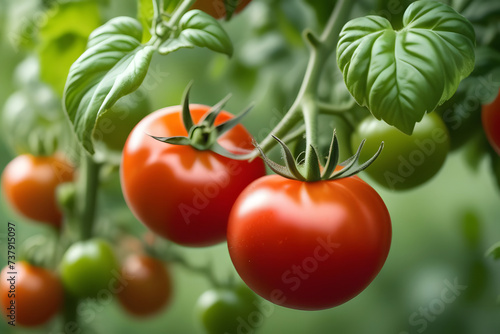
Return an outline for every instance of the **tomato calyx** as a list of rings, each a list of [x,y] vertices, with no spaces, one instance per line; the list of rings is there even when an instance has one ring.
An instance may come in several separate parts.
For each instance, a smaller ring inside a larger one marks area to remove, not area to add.
[[[355,175],[370,166],[377,158],[380,154],[384,146],[384,142],[381,142],[379,149],[372,157],[362,164],[358,164],[359,159],[365,140],[361,142],[355,154],[351,157],[343,162],[339,163],[339,146],[337,136],[334,130],[326,163],[322,167],[317,150],[314,146],[311,146],[312,158],[313,163],[305,164],[297,162],[288,146],[276,136],[271,136],[278,142],[282,149],[283,159],[285,162],[285,167],[273,161],[268,157],[265,154],[258,144],[254,143],[261,155],[265,163],[277,174],[286,178],[307,182],[314,182],[322,180],[331,180],[349,177]],[[342,166],[343,168],[337,170],[336,166]]]
[[[248,154],[235,154],[230,152],[218,143],[218,139],[227,132],[236,126],[253,107],[253,104],[238,115],[223,123],[216,125],[214,124],[216,119],[231,96],[229,95],[223,99],[208,111],[197,124],[194,124],[189,107],[189,96],[191,85],[190,83],[183,95],[182,122],[189,136],[182,136],[162,137],[151,135],[149,136],[161,142],[176,145],[188,145],[200,151],[211,151],[219,155],[236,160],[248,160]]]

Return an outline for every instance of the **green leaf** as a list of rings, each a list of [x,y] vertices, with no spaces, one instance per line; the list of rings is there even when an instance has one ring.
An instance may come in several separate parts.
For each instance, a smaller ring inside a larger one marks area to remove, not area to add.
[[[1,118],[2,132],[7,142],[14,152],[18,154],[29,153],[36,155],[49,155],[62,148],[69,143],[70,136],[67,127],[67,121],[65,116],[61,109],[60,100],[50,87],[41,83],[34,83],[30,86],[15,92],[7,99],[2,112]]]
[[[150,40],[152,36],[150,30],[152,26],[152,22],[154,14],[153,0],[138,0],[138,18],[143,28],[142,43],[145,43]]]
[[[37,49],[40,59],[41,79],[51,85],[58,94],[62,95],[70,67],[74,62],[85,50],[88,38],[92,31],[101,25],[98,4],[94,1],[85,1],[81,2],[71,2],[63,3],[51,9],[51,16],[45,25],[40,28],[40,43]],[[85,20],[80,19],[85,16]]]
[[[500,258],[500,242],[498,242],[492,246],[486,253],[487,256],[492,256],[495,260],[499,260]]]
[[[119,17],[113,19],[93,32],[89,39],[87,49],[73,65],[70,70],[63,97],[63,105],[72,123],[78,138],[88,153],[94,154],[93,144],[91,140],[97,117],[113,105],[118,99],[136,90],[145,78],[154,51],[153,47],[141,44],[142,30],[140,23],[135,19],[127,17]]]
[[[337,63],[343,74],[347,88],[359,104],[367,107],[377,119],[381,119],[410,135],[416,122],[420,121],[426,112],[430,112],[450,98],[455,92],[461,80],[468,76],[474,68],[474,56],[475,34],[471,23],[447,5],[433,1],[422,0],[412,3],[407,9],[403,18],[403,28],[397,32],[384,17],[370,16],[354,19],[347,23],[342,30],[337,48]]]
[[[162,54],[167,54],[182,48],[205,47],[213,51],[232,56],[233,50],[233,45],[228,35],[217,20],[211,16],[199,10],[191,10],[182,17],[179,24],[179,35],[166,41],[160,46],[159,51]]]

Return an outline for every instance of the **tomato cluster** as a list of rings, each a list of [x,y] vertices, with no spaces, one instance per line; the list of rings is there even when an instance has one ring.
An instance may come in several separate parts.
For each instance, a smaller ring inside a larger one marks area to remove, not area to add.
[[[163,54],[196,46],[231,53],[233,49],[226,32],[216,19],[228,18],[244,9],[252,0],[199,0],[190,2],[168,2],[178,11],[169,17],[156,1],[153,8],[141,7],[140,22],[130,18],[120,18],[102,27],[89,38],[89,48],[71,69],[63,103],[84,149],[80,163],[81,175],[60,155],[47,156],[21,155],[11,161],[2,174],[2,190],[8,203],[23,217],[56,227],[59,243],[46,263],[38,263],[34,255],[16,264],[17,276],[12,277],[7,267],[2,270],[0,304],[8,316],[14,306],[18,325],[38,326],[54,318],[61,310],[64,299],[77,302],[112,294],[127,313],[139,317],[156,315],[169,306],[175,294],[169,260],[206,275],[214,286],[199,297],[196,307],[202,328],[209,334],[248,332],[256,329],[253,319],[261,319],[258,296],[283,307],[302,310],[319,310],[335,307],[349,301],[366,289],[380,272],[388,257],[392,239],[391,216],[378,192],[355,174],[363,170],[377,183],[392,190],[412,189],[429,181],[443,166],[450,148],[450,135],[440,116],[434,112],[427,113],[410,136],[372,117],[356,122],[360,108],[350,107],[353,115],[346,116],[342,108],[319,101],[320,74],[333,47],[326,39],[338,28],[335,21],[318,37],[310,31],[305,34],[312,51],[302,88],[289,112],[267,139],[274,137],[281,146],[284,167],[267,156],[273,145],[259,145],[239,122],[246,112],[237,116],[222,110],[225,100],[213,107],[189,103],[189,88],[182,105],[167,107],[149,114],[149,104],[144,95],[127,95],[141,84],[149,67],[153,51]],[[184,247],[207,247],[226,241],[231,261],[244,284],[221,284],[207,268],[194,268],[168,247],[162,248],[155,242],[143,242],[135,252],[119,253],[112,242],[131,231],[118,226],[94,228],[98,193],[103,178],[102,165],[119,173],[122,193],[121,204],[152,232],[168,241]],[[318,119],[328,113],[334,113],[353,129],[351,144],[354,156],[339,164],[339,144],[334,134],[327,158],[322,157]],[[500,100],[499,96],[493,103],[483,107],[483,126],[493,149],[500,155]],[[295,122],[302,112],[306,133],[304,159],[291,153],[287,144],[300,142],[303,127]],[[358,101],[367,86],[356,75],[343,73],[348,87]],[[64,202],[58,195],[63,183],[71,183],[79,201]],[[391,100],[383,93],[390,85],[381,80],[383,87],[373,88],[369,99]],[[190,8],[202,10],[214,18],[196,12],[190,23],[183,17]],[[411,127],[395,117],[381,117],[403,126],[408,133]],[[344,8],[331,17],[347,16],[350,9]],[[357,39],[367,29],[361,28],[350,39]],[[150,8],[155,18],[142,17]],[[266,176],[266,164],[276,174]],[[280,17],[278,25],[288,27],[285,19]],[[151,42],[141,42],[150,31]],[[371,66],[378,67],[378,58],[373,57]],[[11,301],[15,282],[15,307]],[[81,138],[90,133],[89,143]],[[354,60],[363,52],[355,52]],[[369,77],[378,71],[371,69]]]

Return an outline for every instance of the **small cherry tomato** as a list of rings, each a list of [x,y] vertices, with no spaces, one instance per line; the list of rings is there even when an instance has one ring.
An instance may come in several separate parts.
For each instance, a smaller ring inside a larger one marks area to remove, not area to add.
[[[172,286],[170,274],[167,270],[164,263],[157,259],[143,255],[133,255],[127,258],[121,269],[122,278],[126,280],[122,290],[117,293],[120,304],[130,313],[137,316],[148,316],[156,314],[167,306],[170,301],[172,294]]]
[[[74,295],[82,298],[89,297],[98,298],[98,293],[102,290],[107,290],[112,291],[115,287],[119,274],[119,267],[113,251],[108,242],[100,239],[92,239],[84,241],[76,242],[69,247],[63,256],[61,264],[61,275],[63,283],[67,290]]]
[[[259,311],[257,304],[258,300],[256,295],[246,286],[241,285],[233,288],[225,287],[217,288],[205,291],[199,298],[196,305],[197,313],[201,321],[202,326],[207,334],[235,333],[253,332],[254,328],[255,318],[257,318],[260,324],[263,320],[263,316]]]
[[[59,227],[62,221],[62,213],[58,206],[56,196],[56,189],[61,183],[73,181],[74,172],[73,167],[66,161],[57,156],[37,157],[29,154],[25,154],[17,157],[7,165],[2,174],[2,189],[8,202],[20,215],[33,220]]]
[[[62,285],[59,279],[53,272],[41,267],[34,266],[24,261],[20,261],[16,263],[14,268],[4,267],[1,272],[0,293],[0,299],[2,310],[7,317],[2,320],[14,321],[14,324],[29,327],[42,325],[52,319],[59,311],[63,304],[64,293]]]

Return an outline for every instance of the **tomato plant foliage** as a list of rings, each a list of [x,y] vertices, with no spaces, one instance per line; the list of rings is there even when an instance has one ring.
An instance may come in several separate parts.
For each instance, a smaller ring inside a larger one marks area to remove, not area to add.
[[[425,112],[430,112],[450,98],[455,92],[461,80],[468,76],[474,68],[474,57],[475,35],[472,25],[462,16],[446,5],[433,1],[416,1],[408,7],[403,18],[403,28],[396,32],[387,19],[376,16],[370,16],[354,19],[345,25],[341,34],[337,50],[337,62],[342,72],[348,89],[359,104],[367,106],[375,117],[395,126],[410,135],[416,122],[420,121]]]

